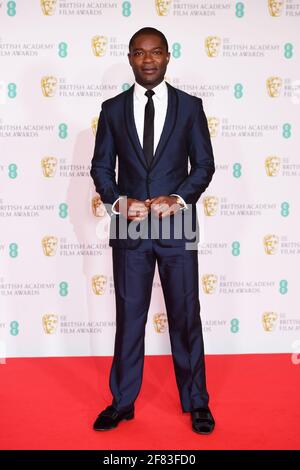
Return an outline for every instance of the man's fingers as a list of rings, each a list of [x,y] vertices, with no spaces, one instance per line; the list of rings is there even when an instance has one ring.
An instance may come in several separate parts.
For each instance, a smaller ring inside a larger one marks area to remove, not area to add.
[[[152,198],[150,199],[145,200],[148,201],[149,204],[151,204],[157,199],[159,198]]]
[[[135,202],[130,205],[130,209],[131,208],[135,210],[146,210],[148,209],[146,204],[143,202]]]
[[[166,203],[162,203],[160,204],[153,204],[151,207],[151,209],[156,217],[160,217],[163,218],[168,216],[173,215],[179,210],[179,206],[177,204],[173,204],[170,206]]]
[[[164,211],[169,209],[169,205],[166,203],[156,203],[152,204],[152,209],[155,211]]]
[[[136,222],[145,220],[147,216],[147,215],[142,217],[141,216],[137,217],[138,216],[130,216],[126,217],[128,218],[128,220],[132,221],[136,221]]]
[[[164,197],[158,196],[160,197],[153,198],[149,201],[151,201],[151,206],[153,206],[155,204],[159,204],[164,201]]]
[[[152,199],[149,198],[144,201],[134,201],[129,205],[128,210],[127,217],[129,220],[140,221],[144,220],[147,216],[150,209],[154,214],[157,218],[163,218],[172,215],[176,213],[178,209],[177,205],[175,204],[170,205],[170,201],[164,196],[160,196]]]
[[[141,215],[148,214],[148,210],[143,207],[130,207],[128,211],[128,212],[132,214]]]
[[[140,221],[145,219],[148,215],[148,210],[142,205],[133,205],[129,208],[128,213],[128,217],[127,217],[129,220]]]
[[[168,211],[169,207],[168,205],[162,204],[156,204],[153,208],[154,215],[157,217],[162,217],[163,214],[167,211]]]

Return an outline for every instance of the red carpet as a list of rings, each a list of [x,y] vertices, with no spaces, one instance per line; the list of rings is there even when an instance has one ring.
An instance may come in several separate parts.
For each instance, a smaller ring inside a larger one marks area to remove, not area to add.
[[[142,390],[136,403],[136,416],[134,420],[121,423],[117,429],[107,432],[94,432],[91,427],[96,416],[111,400],[107,382],[111,358],[97,357],[7,359],[6,364],[0,365],[1,382],[0,391],[0,449],[147,449],[300,449],[300,412],[299,401],[300,379],[300,366],[293,365],[289,354],[247,355],[207,356],[207,371],[208,385],[211,397],[211,407],[216,419],[216,428],[211,436],[202,436],[191,431],[190,416],[181,412],[173,370],[171,356],[154,356],[146,358]]]

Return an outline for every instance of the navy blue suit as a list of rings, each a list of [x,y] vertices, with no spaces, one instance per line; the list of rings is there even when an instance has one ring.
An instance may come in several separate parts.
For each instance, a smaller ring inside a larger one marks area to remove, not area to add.
[[[102,104],[92,162],[91,174],[97,191],[108,208],[121,195],[141,200],[163,195],[179,194],[189,206],[188,211],[181,211],[167,218],[171,225],[170,235],[167,239],[162,236],[160,218],[150,222],[155,225],[155,239],[143,239],[142,235],[133,239],[126,233],[130,222],[112,213],[110,244],[113,248],[113,263],[116,303],[116,321],[117,325],[114,356],[110,377],[110,385],[113,396],[113,405],[119,410],[124,410],[132,406],[138,394],[141,385],[144,356],[144,335],[151,295],[155,265],[157,261],[166,305],[172,352],[177,383],[183,412],[208,405],[208,394],[206,389],[204,355],[198,286],[198,259],[197,250],[186,250],[186,241],[198,241],[198,226],[196,212],[196,203],[211,181],[214,170],[214,160],[207,123],[201,100],[168,85],[168,106],[163,130],[152,163],[148,167],[138,136],[133,115],[133,87]],[[180,237],[174,235],[174,227],[179,219],[183,217],[190,213],[194,238],[182,231]],[[145,235],[146,222],[139,223],[140,233]],[[118,157],[118,182],[115,177],[116,157]],[[191,167],[189,172],[188,166],[189,160]]]

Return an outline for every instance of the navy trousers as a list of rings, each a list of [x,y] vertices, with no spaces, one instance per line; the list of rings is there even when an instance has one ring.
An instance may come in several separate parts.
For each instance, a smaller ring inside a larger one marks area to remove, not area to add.
[[[142,241],[138,248],[134,249],[113,248],[113,267],[116,302],[116,330],[114,356],[110,374],[110,387],[113,397],[112,405],[118,410],[122,411],[132,407],[141,387],[144,361],[144,346],[145,328],[151,296],[155,265],[157,261],[167,312],[170,338],[173,361],[182,410],[187,412],[199,407],[207,407],[209,398],[206,387],[204,353],[198,286],[198,255],[196,250],[185,250],[185,247],[162,247],[157,240],[146,239]]]

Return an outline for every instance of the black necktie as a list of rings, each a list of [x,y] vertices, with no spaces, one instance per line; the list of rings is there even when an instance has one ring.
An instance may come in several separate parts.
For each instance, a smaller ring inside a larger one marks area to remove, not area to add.
[[[145,107],[144,123],[143,144],[143,148],[145,157],[149,167],[150,166],[153,158],[154,148],[154,113],[155,113],[153,100],[152,97],[155,93],[153,90],[146,90],[145,95],[148,99],[147,103]]]

